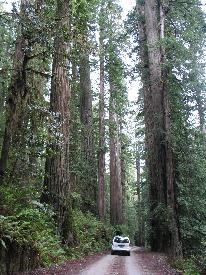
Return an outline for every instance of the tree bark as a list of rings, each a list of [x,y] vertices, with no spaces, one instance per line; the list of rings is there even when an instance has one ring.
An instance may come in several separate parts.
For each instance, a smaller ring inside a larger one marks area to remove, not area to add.
[[[70,154],[69,158],[70,162],[70,176],[71,192],[76,191],[79,185],[79,180],[78,173],[80,165],[79,164],[79,159],[81,158],[76,158],[77,155],[81,156],[81,131],[79,113],[79,101],[80,103],[79,94],[79,88],[78,90],[79,81],[78,72],[77,61],[75,58],[74,54],[72,54],[71,66],[72,66],[71,90],[70,115],[71,116],[70,123]],[[71,51],[76,52],[76,45],[73,41],[73,49],[71,49]],[[76,130],[79,129],[78,131]]]
[[[89,53],[84,48],[80,60],[80,94],[81,92],[80,101],[80,115],[82,126],[82,146],[83,158],[84,168],[83,166],[84,173],[82,176],[82,192],[83,196],[82,196],[84,204],[83,209],[85,211],[90,211],[95,214],[97,214],[97,166],[94,146],[93,133],[93,123],[92,100],[92,96],[91,85],[90,74]]]
[[[120,161],[121,147],[119,137],[119,124],[117,115],[115,111],[115,98],[114,94],[115,92],[115,88],[112,82],[110,84],[110,97],[109,120],[110,143],[110,220],[112,225],[122,224],[122,193],[121,170],[121,159]]]
[[[120,141],[121,143],[121,154],[120,158],[121,168],[121,179],[122,197],[122,223],[125,224],[126,224],[127,220],[126,210],[127,202],[127,198],[126,181],[126,157],[125,159],[126,151],[126,145],[124,141],[124,134],[121,130],[120,136],[121,135]]]
[[[27,104],[29,96],[29,91],[27,88],[26,69],[28,61],[28,58],[26,54],[26,49],[28,45],[28,40],[23,34],[23,19],[25,15],[25,9],[29,2],[26,0],[21,0],[20,13],[21,18],[19,34],[16,41],[14,57],[13,62],[13,73],[11,77],[11,82],[9,86],[8,91],[9,96],[6,103],[6,119],[4,135],[3,140],[0,163],[0,183],[2,184],[4,181],[6,172],[7,172],[9,156],[11,148],[17,142],[15,137],[17,137],[18,131],[21,127],[23,120],[24,109]]]
[[[104,220],[105,212],[105,146],[106,148],[105,141],[105,101],[104,97],[105,97],[104,83],[105,79],[104,70],[104,28],[100,21],[100,36],[99,40],[100,56],[100,84],[99,105],[99,145],[98,166],[98,206],[99,216],[100,220]],[[103,6],[102,9],[102,13],[103,11]]]
[[[138,208],[137,213],[138,217],[137,218],[138,224],[138,228],[136,234],[136,241],[138,246],[144,246],[145,244],[145,228],[144,226],[145,224],[143,210],[143,203],[142,198],[143,200],[142,194],[143,190],[142,189],[141,181],[140,164],[140,156],[138,144],[136,146],[136,168],[137,186],[137,196]]]
[[[71,242],[71,222],[69,198],[70,193],[69,172],[69,124],[70,112],[69,108],[70,100],[70,89],[68,77],[68,69],[69,45],[68,38],[66,38],[66,33],[69,37],[69,24],[70,4],[70,0],[57,0],[56,18],[57,16],[56,36],[54,42],[54,52],[52,70],[51,92],[50,97],[50,111],[54,121],[54,125],[50,125],[53,131],[51,142],[47,147],[47,155],[45,167],[45,171],[44,188],[42,196],[43,201],[52,205],[56,216],[57,228],[58,233],[60,234],[64,243]]]
[[[170,115],[168,93],[165,83],[166,79],[165,74],[162,68],[164,57],[164,51],[160,45],[160,40],[164,35],[164,15],[162,5],[156,0],[146,0],[144,4],[138,3],[138,10],[139,14],[142,18],[139,22],[142,64],[147,68],[142,75],[144,94],[145,124],[146,146],[147,151],[148,175],[150,190],[151,216],[151,226],[152,230],[151,239],[151,246],[153,251],[165,251],[175,256],[181,255],[181,249],[176,208],[175,173],[173,162],[173,156],[169,139],[170,123]],[[145,45],[144,40],[146,43],[146,50]]]

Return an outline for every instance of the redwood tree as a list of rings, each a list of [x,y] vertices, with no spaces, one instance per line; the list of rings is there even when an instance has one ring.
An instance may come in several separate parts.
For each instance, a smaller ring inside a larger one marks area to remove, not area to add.
[[[93,122],[92,99],[92,95],[91,84],[90,73],[89,52],[88,54],[87,49],[83,49],[80,60],[80,115],[82,126],[82,146],[83,168],[81,180],[82,189],[83,193],[82,192],[82,197],[84,204],[83,206],[84,210],[89,210],[96,214],[97,212],[97,168],[95,152],[94,148],[93,127]]]
[[[119,126],[118,117],[116,112],[115,95],[116,92],[115,87],[111,79],[110,81],[110,104],[109,108],[110,138],[110,218],[111,224],[115,225],[123,223],[122,222],[122,191],[121,172],[120,148],[121,149],[119,134]]]
[[[137,2],[139,19],[139,26],[141,53],[142,73],[142,77],[144,93],[144,104],[145,126],[146,143],[148,167],[148,179],[150,187],[151,219],[151,246],[153,251],[166,251],[170,253],[174,256],[178,256],[182,254],[180,240],[177,215],[176,190],[176,182],[174,162],[174,156],[172,152],[169,134],[171,124],[170,119],[170,109],[168,97],[168,88],[166,84],[166,73],[163,66],[165,58],[165,52],[160,42],[164,37],[164,22],[166,7],[162,6],[164,4],[154,0],[148,0],[144,2],[140,1]]]
[[[99,216],[102,221],[104,219],[105,211],[105,145],[105,91],[105,61],[104,63],[105,55],[104,43],[105,29],[105,7],[104,0],[101,3],[100,17],[99,21],[100,33],[99,41],[100,63],[100,78],[99,101],[99,138],[98,161],[98,206]]]
[[[91,50],[91,41],[92,43],[90,27],[92,24],[91,16],[95,16],[96,6],[96,2],[94,1],[87,2],[81,1],[78,5],[74,6],[73,31],[76,35],[74,38],[76,51],[79,55],[76,55],[76,64],[79,75],[78,82],[78,88],[79,100],[78,104],[79,108],[80,126],[80,136],[81,144],[80,161],[79,166],[81,167],[79,170],[79,190],[81,194],[82,206],[82,211],[90,211],[95,214],[97,214],[97,176],[97,162],[95,149],[93,119],[93,105],[92,107],[93,94],[91,82],[91,66],[90,62]]]
[[[121,126],[122,118],[124,114],[125,95],[124,72],[124,66],[121,57],[121,27],[121,8],[116,2],[108,1],[107,6],[108,11],[107,18],[107,37],[108,41],[106,45],[106,69],[108,78],[109,90],[109,139],[110,161],[110,218],[111,224],[115,225],[123,223],[123,203],[122,180],[122,176],[123,168],[121,160],[121,132],[120,130]],[[124,175],[123,180],[124,182]]]
[[[50,111],[52,118],[52,124],[50,129],[51,139],[47,147],[47,155],[45,167],[45,171],[44,188],[42,196],[42,201],[50,204],[54,209],[57,225],[58,233],[62,236],[62,240],[65,242],[71,241],[71,228],[70,211],[69,196],[70,192],[69,173],[69,122],[70,112],[69,108],[70,98],[70,91],[68,75],[69,41],[69,28],[70,2],[69,0],[57,0],[56,14],[57,22],[54,43],[54,50],[52,70],[51,92],[50,97]]]
[[[4,135],[3,140],[0,163],[0,182],[2,183],[5,178],[5,174],[7,171],[8,166],[9,154],[13,145],[17,143],[17,135],[22,126],[23,120],[23,116],[25,109],[29,96],[29,90],[27,87],[27,74],[26,70],[29,59],[27,53],[27,49],[29,46],[29,40],[27,35],[26,37],[25,23],[26,25],[26,10],[29,5],[29,1],[25,0],[22,0],[20,7],[20,19],[21,17],[18,33],[16,40],[14,56],[13,61],[13,68],[12,72],[11,81],[8,89],[8,93],[6,113],[6,119]]]

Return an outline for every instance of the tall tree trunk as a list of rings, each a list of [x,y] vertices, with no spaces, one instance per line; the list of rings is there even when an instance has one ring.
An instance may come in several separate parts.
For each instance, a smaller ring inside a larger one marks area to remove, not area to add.
[[[99,105],[99,145],[98,166],[98,208],[100,220],[104,220],[105,212],[105,145],[105,101],[104,96],[105,98],[104,83],[105,80],[104,71],[104,25],[103,27],[100,21],[100,36],[99,40],[100,54],[100,84]],[[102,9],[100,10],[103,10],[103,6]]]
[[[29,90],[27,89],[26,70],[28,59],[26,53],[26,49],[28,46],[28,39],[24,37],[23,32],[23,28],[25,12],[27,6],[30,1],[22,0],[20,8],[21,23],[19,33],[16,41],[14,57],[13,64],[13,72],[11,78],[11,82],[9,86],[8,91],[9,96],[6,103],[6,118],[5,129],[1,154],[0,165],[0,183],[3,183],[8,166],[9,155],[11,148],[17,141],[16,136],[17,138],[18,131],[22,126],[24,110],[29,98]]]
[[[47,155],[45,167],[45,173],[44,188],[42,196],[43,201],[52,205],[56,215],[57,229],[62,238],[63,242],[67,242],[71,241],[71,223],[69,197],[70,193],[69,172],[69,121],[70,113],[69,109],[70,101],[70,90],[68,76],[68,72],[69,44],[65,34],[69,35],[69,26],[70,4],[70,0],[57,0],[56,19],[57,17],[56,36],[54,42],[54,53],[52,69],[51,94],[50,95],[50,111],[53,116],[55,125],[52,125],[53,135],[51,142],[47,148]]]
[[[90,210],[92,213],[97,214],[97,167],[95,154],[93,134],[93,123],[92,100],[92,96],[90,74],[89,54],[84,48],[80,60],[80,87],[81,97],[80,101],[81,101],[80,107],[81,109],[80,114],[82,126],[83,151],[84,169],[84,174],[82,179],[84,210]]]
[[[81,155],[81,130],[79,114],[79,88],[78,90],[79,80],[78,73],[77,62],[75,59],[76,55],[72,54],[72,68],[71,89],[71,94],[70,113],[71,111],[70,117],[71,115],[70,124],[70,157],[69,156],[70,164],[70,176],[71,192],[75,191],[78,186],[78,168],[80,167],[79,162],[80,157],[75,157]],[[73,49],[71,49],[71,51],[75,52],[76,48],[76,46],[74,42],[73,43]]]
[[[141,46],[141,53],[142,63],[146,65],[149,70],[143,73],[144,93],[145,123],[146,139],[146,146],[147,150],[150,192],[151,214],[151,225],[152,229],[151,242],[152,251],[165,251],[170,253],[174,256],[181,255],[181,250],[176,208],[175,177],[172,152],[169,140],[170,121],[169,112],[169,102],[165,82],[165,76],[162,71],[163,57],[164,52],[160,46],[160,39],[164,34],[164,17],[163,9],[157,0],[147,0],[143,5],[139,2],[138,7],[139,13],[145,17],[145,25],[143,20],[139,21],[140,37],[141,41],[146,41],[147,46],[147,50],[144,49],[145,44]],[[163,220],[163,214],[165,217]]]
[[[145,232],[144,223],[145,225],[143,210],[142,203],[143,205],[142,196],[142,192],[143,192],[141,183],[140,162],[140,156],[138,144],[136,146],[136,169],[137,187],[137,192],[138,200],[137,198],[138,205],[138,209],[137,213],[138,217],[137,216],[138,225],[136,241],[138,246],[144,246],[145,244]]]
[[[120,149],[119,130],[119,125],[118,118],[116,112],[115,99],[114,92],[115,94],[115,89],[113,83],[110,83],[110,97],[109,120],[110,143],[110,220],[112,225],[122,224],[122,193],[121,170]]]
[[[121,179],[122,197],[122,223],[125,224],[126,224],[127,221],[126,216],[126,210],[127,200],[126,183],[126,161],[125,157],[126,151],[126,145],[124,141],[124,134],[121,129],[121,154],[120,158],[121,168]]]
[[[141,169],[140,164],[140,157],[138,144],[136,144],[136,170],[137,186],[137,192],[138,200],[140,200],[141,184],[141,180],[140,176],[141,178],[140,167]]]

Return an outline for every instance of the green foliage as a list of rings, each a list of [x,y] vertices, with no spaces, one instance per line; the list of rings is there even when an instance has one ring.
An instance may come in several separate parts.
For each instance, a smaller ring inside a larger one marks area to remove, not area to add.
[[[60,262],[66,259],[66,254],[61,245],[60,240],[55,231],[55,224],[53,219],[54,213],[45,205],[41,204],[38,200],[39,195],[33,186],[24,186],[10,185],[5,186],[0,186],[0,192],[1,196],[0,201],[0,242],[4,247],[4,238],[7,238],[11,240],[15,240],[18,244],[29,246],[38,252],[40,263],[46,266],[56,262]]]
[[[4,107],[6,96],[7,98],[7,92],[10,80],[12,69],[12,56],[14,49],[14,34],[16,30],[15,27],[15,23],[12,17],[10,16],[6,16],[2,14],[0,14],[0,42],[1,46],[0,51],[0,88],[1,92],[0,99],[0,144],[1,144],[4,131],[5,117]]]
[[[191,128],[185,121],[184,116],[179,114],[179,119],[176,119],[174,126],[176,125],[173,144],[175,153],[178,161],[177,170],[178,204],[178,208],[180,220],[180,226],[184,255],[188,257],[196,254],[196,262],[198,266],[205,268],[203,263],[205,262],[206,248],[204,241],[206,237],[206,203],[205,199],[206,189],[206,178],[205,167],[206,163],[205,154],[205,137],[197,130]],[[182,120],[181,127],[179,123],[180,123]]]
[[[33,186],[22,186],[14,185],[10,184],[12,185],[4,185],[0,186],[0,208],[3,209],[4,213],[7,215],[15,215],[19,213],[19,212],[23,210],[31,204],[31,203],[33,199],[34,201],[38,194],[35,190]]]
[[[14,216],[0,216],[0,235],[2,246],[3,244],[3,238],[6,237],[11,240],[15,240],[20,244],[27,244],[34,248],[34,249],[38,251],[39,257],[41,264],[46,266],[56,262],[62,261],[66,259],[65,252],[61,247],[59,238],[55,235],[55,228],[54,224],[52,220],[49,216],[50,213],[48,211],[43,205],[39,204],[40,209],[36,208],[27,208],[23,210],[18,214]]]
[[[73,210],[74,224],[74,229],[75,235],[77,242],[75,247],[71,248],[68,252],[71,258],[81,257],[82,256],[101,251],[107,249],[111,246],[111,241],[114,234],[114,229],[109,225],[101,222],[90,213],[83,213],[79,210]]]
[[[172,263],[172,264],[175,269],[180,271],[182,273],[180,274],[187,275],[200,275],[200,273],[194,261],[191,259],[187,260],[189,259],[183,260],[184,259],[182,259],[174,260],[176,261]]]
[[[127,225],[121,224],[123,225],[115,225],[114,227],[115,235],[120,235],[127,236],[131,237],[129,235],[129,229]]]
[[[187,274],[198,274],[195,264],[205,269],[206,257],[206,204],[205,200],[206,188],[206,176],[205,139],[200,133],[188,120],[198,108],[198,92],[200,99],[204,99],[205,84],[203,80],[204,69],[201,62],[205,40],[204,27],[204,17],[198,6],[198,0],[188,1],[170,1],[172,6],[166,15],[166,36],[160,43],[165,48],[166,56],[166,61],[163,68],[170,72],[167,83],[170,93],[172,126],[171,139],[176,160],[176,169],[178,196],[178,210],[180,217],[181,236],[185,255],[192,258],[182,263],[182,270]],[[25,16],[27,21],[22,24],[22,33],[30,40],[26,52],[29,59],[27,73],[27,88],[32,91],[27,112],[28,123],[25,130],[21,129],[21,134],[24,146],[19,146],[18,150],[13,150],[11,159],[21,161],[16,169],[21,169],[25,179],[12,177],[7,186],[0,186],[0,244],[5,248],[4,236],[23,244],[31,245],[39,251],[39,256],[42,264],[46,265],[66,259],[65,252],[62,248],[58,237],[55,233],[55,224],[50,216],[55,215],[47,207],[39,203],[39,193],[43,172],[45,152],[45,144],[58,138],[54,136],[49,136],[47,132],[49,123],[51,132],[59,126],[49,113],[47,104],[44,96],[48,96],[49,90],[48,80],[42,80],[42,74],[50,71],[51,55],[53,51],[53,38],[55,34],[55,27],[58,22],[55,12],[55,0],[46,0],[43,6],[38,9],[37,4],[29,4],[26,8]],[[73,213],[75,246],[67,248],[70,259],[110,248],[112,238],[116,233],[127,235],[132,239],[137,222],[137,214],[146,220],[146,235],[149,222],[148,189],[147,183],[140,183],[139,190],[140,201],[137,205],[137,213],[135,212],[133,195],[136,187],[132,176],[134,172],[129,164],[135,161],[126,149],[122,155],[126,162],[126,211],[127,225],[119,225],[114,228],[97,220],[92,214],[81,212],[83,197],[78,193],[81,180],[84,176],[86,185],[92,179],[84,171],[88,170],[81,152],[81,127],[79,119],[80,102],[79,93],[79,76],[73,76],[72,99],[72,113],[71,118],[73,134],[71,134],[70,171],[72,181],[72,204],[75,209]],[[122,46],[126,44],[122,28],[121,9],[117,1],[83,0],[72,0],[71,26],[72,30],[71,37],[74,57],[72,61],[76,67],[78,75],[79,59],[82,53],[86,51],[96,54],[97,48],[94,39],[100,1],[103,7],[103,12],[99,14],[99,20],[104,29],[104,44],[106,85],[111,80],[115,87],[114,92],[111,96],[115,103],[114,111],[118,114],[123,127],[126,113],[127,100],[125,79],[125,65],[123,61]],[[0,88],[2,92],[0,98],[0,140],[4,131],[5,115],[5,102],[12,69],[12,57],[14,50],[14,41],[22,19],[15,10],[13,16],[1,14],[0,19]],[[152,214],[161,218],[163,224],[167,227],[169,216],[169,210],[160,204]],[[137,15],[135,9],[130,18],[130,33],[135,33],[135,44],[139,38],[137,31]],[[106,174],[106,196],[107,218],[109,220],[109,180]],[[138,52],[140,47],[130,46],[133,50]],[[24,162],[34,158],[32,165]],[[40,179],[33,177],[35,169]],[[110,125],[111,129],[115,132],[115,125]],[[129,147],[130,139],[124,143]],[[144,111],[142,102],[140,113]],[[63,35],[68,35],[63,28]],[[142,153],[141,159],[145,158]],[[15,181],[16,185],[10,183]]]
[[[187,261],[184,266],[184,273],[182,274],[187,275],[198,275],[200,274],[197,269],[195,265],[194,266],[193,262],[189,261]]]
[[[206,178],[205,167],[206,163],[205,154],[205,138],[200,130],[204,123],[205,109],[204,104],[205,98],[204,67],[202,58],[205,41],[205,36],[203,31],[204,21],[204,15],[199,6],[199,1],[181,2],[177,1],[170,4],[176,7],[171,8],[167,14],[166,25],[166,33],[165,38],[160,42],[164,45],[167,55],[167,60],[165,64],[165,70],[168,74],[167,79],[167,83],[169,90],[171,109],[172,128],[168,138],[170,139],[175,157],[177,189],[178,211],[180,223],[180,229],[183,247],[183,253],[189,260],[184,262],[184,266],[185,274],[198,274],[194,266],[194,263],[201,268],[205,268],[202,264],[205,253],[205,246],[204,241],[206,237],[205,227],[206,229],[206,204],[205,200],[206,186]],[[199,115],[194,117],[195,113]],[[193,255],[196,255],[195,259]]]

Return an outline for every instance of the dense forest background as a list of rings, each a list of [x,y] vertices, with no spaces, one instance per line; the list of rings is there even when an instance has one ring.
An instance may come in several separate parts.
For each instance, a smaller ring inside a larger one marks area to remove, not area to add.
[[[40,265],[45,266],[109,248],[113,236],[118,233],[127,234],[135,245],[148,247],[155,251],[166,252],[180,269],[196,274],[206,269],[206,163],[205,110],[206,106],[205,57],[205,38],[206,26],[203,5],[199,0],[138,0],[126,17],[122,19],[122,8],[118,0],[22,0],[12,4],[11,11],[5,11],[3,1],[0,5],[0,143],[1,149],[0,166],[0,267],[3,273],[9,265],[10,271],[28,270]]]

